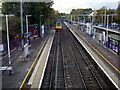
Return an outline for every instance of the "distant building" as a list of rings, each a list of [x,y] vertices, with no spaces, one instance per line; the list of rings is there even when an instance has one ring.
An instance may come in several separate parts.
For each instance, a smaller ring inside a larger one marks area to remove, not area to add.
[[[88,15],[90,16],[96,16],[97,14],[97,10],[95,10]]]
[[[92,16],[94,17],[92,18],[94,23],[95,17],[97,14],[97,10],[94,10],[93,12],[89,14],[89,17]]]

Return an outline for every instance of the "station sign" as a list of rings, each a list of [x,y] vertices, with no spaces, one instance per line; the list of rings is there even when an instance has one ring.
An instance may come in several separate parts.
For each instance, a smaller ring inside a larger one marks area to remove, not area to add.
[[[42,38],[44,35],[44,25],[42,25]]]
[[[22,34],[16,34],[16,38],[19,40],[24,40],[24,35]]]
[[[92,27],[90,23],[87,23],[87,27],[86,34],[87,32],[90,36],[91,35],[92,29]]]
[[[29,38],[32,33],[30,32],[28,33],[20,33],[16,34],[17,41],[18,40],[23,40],[27,38],[27,35]]]
[[[28,44],[27,42],[24,46],[24,58],[26,58],[28,56],[29,52],[28,48]]]
[[[38,28],[38,24],[31,24],[33,25],[29,25],[29,30],[27,31],[31,32],[32,35],[38,35],[39,29]]]
[[[12,66],[6,67],[8,66],[4,67],[0,67],[0,71],[11,70],[12,70]]]

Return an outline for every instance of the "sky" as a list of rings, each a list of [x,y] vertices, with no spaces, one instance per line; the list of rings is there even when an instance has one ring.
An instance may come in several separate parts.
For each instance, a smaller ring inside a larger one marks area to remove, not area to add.
[[[54,1],[54,5],[52,7],[56,10],[57,10],[61,13],[68,13],[69,14],[70,13],[72,9],[85,8],[92,8],[93,10],[97,10],[103,7],[104,6],[106,6],[107,9],[116,9],[118,7],[118,3],[120,0],[52,0]]]

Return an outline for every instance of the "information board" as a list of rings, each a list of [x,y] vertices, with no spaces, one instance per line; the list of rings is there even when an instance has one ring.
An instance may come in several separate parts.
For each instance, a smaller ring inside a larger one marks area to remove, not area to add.
[[[44,25],[42,25],[42,38],[44,35]]]
[[[27,42],[24,46],[24,58],[26,58],[27,57],[29,53],[28,48],[28,44]]]
[[[4,48],[3,44],[0,44],[0,51],[3,51],[4,49]]]

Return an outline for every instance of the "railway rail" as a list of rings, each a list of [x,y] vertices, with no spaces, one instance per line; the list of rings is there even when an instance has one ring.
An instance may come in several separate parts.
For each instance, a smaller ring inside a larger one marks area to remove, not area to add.
[[[89,64],[88,60],[89,60],[84,53],[84,51],[80,48],[82,47],[77,46],[80,44],[77,44],[73,38],[70,34],[69,32],[70,38],[68,39],[71,39],[73,44],[75,45],[71,45],[75,47],[73,47],[70,46],[71,50],[73,54],[75,63],[78,70],[79,74],[82,79],[82,81],[83,85],[86,90],[96,88],[101,88],[99,89],[103,90],[103,87],[101,83],[97,77],[94,71],[91,66],[91,64]],[[77,59],[76,53],[75,55],[74,51],[76,47],[76,50],[78,50],[78,52],[81,58],[81,59],[80,61],[78,57]],[[82,64],[79,63],[83,62],[82,63]]]
[[[54,89],[61,88],[65,88],[66,82],[65,83],[66,79],[65,77],[66,77],[65,69],[64,60],[61,42],[61,34],[59,31],[55,36],[55,38],[53,46],[52,53],[54,55],[49,55],[53,58],[50,59],[49,57],[49,62],[47,63],[49,63],[47,68],[48,72],[44,74],[47,75],[48,78],[44,81],[45,87],[43,84],[42,88],[46,87],[50,90],[52,88],[56,88]]]
[[[41,88],[42,89],[47,88],[48,90],[55,89],[55,90],[61,88],[66,90],[70,88],[73,89],[75,88],[89,90],[94,90],[98,89],[103,90],[110,88],[104,80],[104,79],[98,72],[94,66],[91,62],[91,61],[86,52],[84,51],[82,46],[76,39],[69,31],[66,27],[66,26],[63,25],[63,30],[59,32],[56,32],[56,33],[53,44],[51,51],[51,53],[49,57],[49,59],[45,73]]]

